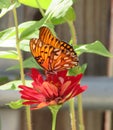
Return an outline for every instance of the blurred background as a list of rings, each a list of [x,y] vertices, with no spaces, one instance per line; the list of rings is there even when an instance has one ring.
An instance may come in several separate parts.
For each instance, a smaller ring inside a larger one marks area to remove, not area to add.
[[[91,43],[97,40],[100,40],[111,53],[113,54],[113,36],[112,38],[113,32],[113,0],[77,0],[77,1],[73,6],[75,10],[76,14],[76,21],[74,22],[76,30],[77,38],[77,42],[78,44],[82,44]],[[105,108],[107,109],[99,108],[93,108],[89,109],[84,109],[84,120],[86,128],[86,130],[113,130],[113,108]],[[87,63],[89,64],[85,73],[85,76],[102,77],[112,77],[113,75],[113,59],[108,58],[97,55],[91,54],[83,54],[80,58],[80,64]],[[41,110],[33,111],[32,113],[33,125],[33,130],[50,130],[51,128],[51,115],[48,109],[43,109]],[[40,13],[37,9],[34,9],[26,6],[22,6],[18,8],[18,13],[19,23],[32,20],[38,20],[42,17]],[[63,107],[59,113],[57,123],[57,130],[70,130],[70,125],[69,112],[68,107]],[[11,77],[19,77],[19,75],[18,71],[5,71],[7,68],[17,63],[13,61],[0,59],[0,76],[5,76],[9,75]],[[62,40],[69,42],[70,38],[70,34],[68,25],[66,24],[62,24],[55,27],[58,37]],[[8,27],[14,26],[13,20],[13,16],[12,12],[7,13],[1,20],[0,18],[0,30],[4,30]],[[20,130],[27,130],[26,129],[26,124],[24,123],[25,117],[24,109],[20,110],[19,111],[19,115],[20,123],[19,127],[11,130],[19,130],[18,128],[20,127]],[[31,54],[27,53],[23,53],[23,57],[25,58],[31,56]],[[98,86],[102,83],[98,81]],[[105,84],[109,86],[109,82],[105,82],[107,83]],[[3,108],[0,111],[3,112]],[[5,130],[5,126],[4,128],[1,130]],[[7,111],[11,111],[13,110],[9,110]],[[96,79],[95,82],[97,82]],[[102,95],[102,93],[99,94]]]

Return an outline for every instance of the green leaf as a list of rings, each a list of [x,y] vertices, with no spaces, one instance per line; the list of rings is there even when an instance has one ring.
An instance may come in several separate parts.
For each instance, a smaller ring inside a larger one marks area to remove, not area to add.
[[[22,85],[22,81],[20,80],[16,80],[12,81],[0,86],[0,90],[19,90],[18,86],[21,85]],[[30,80],[26,80],[26,85],[30,87],[31,86],[31,82],[33,81]]]
[[[19,32],[20,37],[24,39],[28,39],[33,37],[37,37],[38,33],[37,32],[39,31],[37,31],[39,27],[40,26],[44,23],[44,19],[38,22],[36,21],[33,21],[25,22],[21,24],[18,26]],[[10,27],[12,28],[9,28],[0,32],[0,44],[2,44],[4,40],[9,40],[10,41],[14,39],[15,39],[15,35],[16,35],[15,31],[15,27]],[[22,40],[21,38],[20,40]],[[26,32],[27,31],[29,32]]]
[[[39,22],[35,21],[31,21],[23,23],[19,25],[19,34],[21,39],[20,40],[20,45],[21,49],[25,51],[29,51],[28,45],[29,43],[29,39],[34,38],[32,37],[36,37],[37,39],[38,35],[38,28],[43,24],[42,20]],[[16,40],[15,27],[11,27],[13,28],[9,28],[0,32],[0,47],[8,47],[6,48],[11,47],[16,48]],[[27,46],[27,50],[26,48]]]
[[[64,22],[70,21],[74,21],[75,19],[75,12],[73,8],[71,7],[70,7],[63,17],[57,18],[58,17],[53,17],[51,20],[54,25],[59,24],[66,23]]]
[[[10,0],[0,0],[0,9],[4,8],[8,8],[11,4]]]
[[[18,109],[24,106],[23,105],[22,102],[24,101],[20,99],[21,100],[13,101],[9,102],[11,103],[5,104],[7,105],[11,108],[14,109]]]
[[[41,69],[41,68],[38,63],[37,63],[33,57],[31,57],[29,58],[25,60],[24,59],[23,66],[25,68],[34,68]],[[14,65],[16,66],[12,66],[7,69],[9,72],[9,70],[13,70],[20,69],[19,66],[20,65]]]
[[[75,50],[79,56],[80,55],[83,53],[92,53],[107,57],[113,57],[113,53],[112,55],[104,46],[100,41],[96,41],[94,42],[89,44],[81,45],[76,48],[75,49]]]
[[[71,6],[72,6],[73,2],[73,0],[53,0],[50,5],[45,14],[47,17],[48,15],[48,19],[57,18],[57,19],[61,17],[63,17],[67,14],[66,13]]]
[[[20,39],[19,37],[20,43],[19,42],[21,49],[25,51],[29,51],[29,39],[34,38],[38,38],[38,34],[39,32],[38,30],[42,25],[50,27],[54,27],[53,26],[52,24],[44,24],[44,23],[46,19],[46,17],[41,20],[37,22],[38,21],[31,21],[20,24],[18,28],[19,28],[19,33]],[[11,47],[16,48],[16,40],[15,27],[11,27],[13,28],[9,28],[0,32],[0,47],[8,47],[6,48]]]
[[[30,52],[30,49],[29,44],[30,40],[22,40],[20,43],[20,49],[27,52]]]
[[[31,21],[23,23],[18,26],[19,32],[20,37],[23,37],[23,39],[26,38],[30,38],[28,36],[34,33],[34,35],[37,31],[39,27],[39,25],[40,27],[42,23],[43,25],[43,21],[38,22],[36,21]],[[8,40],[11,39],[15,39],[15,27],[10,27],[12,28],[9,28],[0,32],[0,40],[3,40],[1,41],[8,39]],[[38,33],[35,35],[36,36]],[[21,38],[20,40],[22,40]],[[26,32],[27,31],[29,32]],[[22,36],[23,35],[25,36]]]
[[[46,26],[50,28],[53,28],[53,24],[51,23],[45,23],[46,19],[46,17],[44,17],[44,18],[37,22],[38,21],[33,21],[34,23],[30,25],[32,26],[30,26],[25,29],[24,30],[21,34],[20,37],[21,40],[28,38],[26,39],[30,38],[28,39],[34,38],[38,38],[39,30],[38,29],[42,26]]]
[[[20,39],[21,40],[28,38],[28,36],[30,36],[35,37],[33,36],[35,33],[36,39],[38,36],[38,30],[44,23],[46,19],[46,17],[45,17],[39,21],[31,21],[31,24],[30,22],[29,27],[27,23],[27,28],[25,24],[24,25],[24,30],[21,32]]]
[[[0,85],[1,85],[9,81],[8,77],[0,77]]]
[[[26,59],[23,64],[24,64],[24,68],[34,68],[41,69],[41,68],[34,58],[33,57],[29,57],[31,58]]]
[[[14,1],[8,0],[1,0],[0,3],[0,7],[1,11],[0,14],[0,18],[6,14],[6,13],[14,8],[16,8],[20,6],[20,4],[16,1],[18,0],[12,0]]]
[[[0,40],[0,47],[3,48],[1,47],[6,48],[16,48],[16,44],[15,41],[16,43],[15,39],[7,39],[9,40],[5,39],[7,40]]]
[[[12,50],[13,51],[0,51],[0,58],[10,59],[17,60],[18,60],[18,57],[17,52]]]
[[[45,0],[47,1],[43,0],[19,0],[20,3],[30,6],[30,7],[39,8],[41,7],[43,9],[47,9],[51,1],[52,0]]]
[[[87,68],[87,64],[83,64],[81,67],[81,73],[84,74]]]
[[[76,66],[68,70],[68,75],[73,76],[77,75],[82,73],[83,75],[87,67],[87,64],[83,64],[82,66]]]
[[[32,24],[26,27],[23,28],[25,29],[21,32],[20,37],[21,40],[25,39],[29,36],[36,33],[37,31],[38,33],[38,30],[42,23],[40,21],[40,23],[36,21],[33,21]],[[37,36],[38,36],[38,35],[37,34]]]
[[[66,16],[65,14],[64,19],[66,19],[68,21],[74,21],[76,16],[75,17],[75,12],[73,8],[71,6],[66,13]]]
[[[0,41],[7,39],[15,35],[15,27],[11,27],[11,28],[6,29],[0,32]],[[1,43],[2,43],[2,42],[1,41]]]
[[[16,48],[16,44],[15,41],[16,43],[15,39],[10,39],[12,40],[8,39],[10,40],[0,40],[0,47],[3,48]],[[29,52],[30,50],[29,45],[29,41],[31,40],[23,40],[19,42],[20,46],[20,49],[24,51]]]

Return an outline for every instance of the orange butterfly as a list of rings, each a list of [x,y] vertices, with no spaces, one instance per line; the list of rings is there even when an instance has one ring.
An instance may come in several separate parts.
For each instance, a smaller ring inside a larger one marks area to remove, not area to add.
[[[78,65],[78,58],[72,46],[67,43],[63,41],[61,41],[55,37],[54,37],[49,28],[48,28],[44,26],[39,29],[40,30],[39,34],[39,38],[34,38],[30,40],[30,49],[33,56],[40,66],[44,68],[48,73],[55,73],[55,72],[63,70],[72,68],[73,67]]]

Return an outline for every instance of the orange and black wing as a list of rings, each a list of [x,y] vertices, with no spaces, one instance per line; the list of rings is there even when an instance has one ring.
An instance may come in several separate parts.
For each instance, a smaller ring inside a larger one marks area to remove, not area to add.
[[[50,72],[55,72],[60,71],[65,69],[69,69],[73,67],[78,65],[78,58],[75,52],[74,51],[73,47],[66,43],[67,42],[61,41],[55,37],[53,35],[50,30],[46,27],[42,27],[40,28],[39,39],[35,38],[31,39],[30,42],[30,46],[31,52],[35,59],[39,64],[41,66],[47,71]]]
[[[39,65],[45,69],[45,70],[50,71],[48,69],[50,57],[53,50],[53,47],[45,44],[40,41],[40,39],[39,39],[34,38],[30,40],[30,49],[33,56]]]

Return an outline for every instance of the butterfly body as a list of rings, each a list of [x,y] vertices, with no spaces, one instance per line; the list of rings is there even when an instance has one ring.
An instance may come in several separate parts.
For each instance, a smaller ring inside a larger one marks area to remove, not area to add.
[[[50,28],[45,27],[41,27],[40,29],[39,38],[34,38],[30,40],[30,46],[31,52],[35,59],[41,67],[45,69],[48,73],[52,73],[66,69],[69,69],[73,67],[78,65],[78,58],[76,54],[73,49],[73,47],[66,43],[67,42],[61,41],[55,37],[53,35],[49,29]]]

